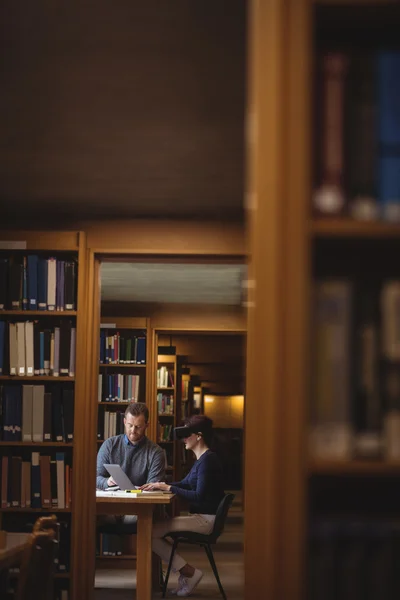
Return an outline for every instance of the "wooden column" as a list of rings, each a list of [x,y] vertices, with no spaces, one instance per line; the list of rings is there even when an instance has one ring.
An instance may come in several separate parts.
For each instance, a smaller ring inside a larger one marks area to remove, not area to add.
[[[285,105],[284,100],[284,2],[280,0],[253,0],[249,5],[249,87],[248,110],[248,179],[247,194],[249,249],[247,376],[244,497],[245,505],[245,600],[261,597],[278,599],[279,533],[280,512],[279,507],[280,485],[279,461],[280,445],[280,404],[282,396],[283,324],[282,288],[281,283],[283,264],[284,166],[283,155]]]
[[[97,392],[99,345],[100,302],[100,282],[99,263],[95,258],[93,252],[88,249],[87,254],[86,291],[86,313],[85,334],[80,351],[81,358],[86,367],[85,387],[80,392],[80,398],[75,428],[79,443],[79,450],[78,457],[74,462],[74,467],[79,469],[78,487],[74,490],[76,501],[74,510],[79,512],[79,531],[76,537],[81,540],[81,547],[77,549],[75,562],[79,561],[75,568],[79,573],[79,578],[74,576],[72,596],[73,600],[79,600],[83,598],[89,600],[94,597],[95,552],[96,536],[96,498],[95,493],[96,485],[97,425]]]
[[[303,444],[304,423],[307,259],[306,223],[308,214],[309,118],[309,20],[312,8],[308,0],[252,0],[249,18],[248,189],[249,287],[246,416],[245,470],[245,600],[261,595],[279,600],[300,600],[302,594],[304,542],[304,503]]]

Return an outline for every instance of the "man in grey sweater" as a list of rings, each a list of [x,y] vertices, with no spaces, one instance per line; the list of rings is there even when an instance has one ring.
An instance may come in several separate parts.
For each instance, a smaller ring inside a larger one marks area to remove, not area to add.
[[[145,403],[130,403],[126,409],[124,421],[125,433],[106,439],[98,451],[97,462],[97,477],[96,488],[103,490],[116,484],[105,469],[104,464],[119,464],[133,484],[139,486],[152,482],[163,481],[165,477],[165,457],[163,451],[159,446],[148,439],[145,434],[148,426],[149,412]]]
[[[145,434],[148,426],[149,412],[145,403],[130,403],[126,409],[124,421],[125,433],[106,439],[98,451],[97,462],[97,477],[96,488],[103,490],[116,484],[103,465],[107,464],[119,464],[133,484],[139,486],[152,482],[165,481],[165,456],[163,451],[159,446],[148,439]],[[113,517],[104,517],[100,519],[100,524],[109,523],[118,521]],[[122,521],[127,524],[136,521],[136,517],[125,516]]]

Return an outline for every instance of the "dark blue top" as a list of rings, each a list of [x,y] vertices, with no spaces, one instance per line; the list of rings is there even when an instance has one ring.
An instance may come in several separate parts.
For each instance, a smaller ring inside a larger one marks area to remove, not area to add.
[[[222,485],[222,466],[217,455],[213,452],[207,449],[194,464],[191,470],[188,474],[182,481],[171,484],[171,492],[182,498],[186,499],[189,503],[189,509],[191,513],[206,514],[216,514],[218,506],[224,495],[224,491]]]

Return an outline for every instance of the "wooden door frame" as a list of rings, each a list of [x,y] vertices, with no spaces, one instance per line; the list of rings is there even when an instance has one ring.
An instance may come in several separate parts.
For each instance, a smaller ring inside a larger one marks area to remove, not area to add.
[[[82,525],[81,537],[85,551],[81,556],[79,567],[79,590],[76,585],[73,591],[73,598],[79,598],[84,597],[88,600],[93,600],[94,594],[96,528],[96,500],[94,492],[96,486],[97,428],[97,401],[99,338],[101,311],[100,307],[101,297],[100,267],[103,256],[116,261],[121,254],[121,249],[112,250],[94,249],[88,248],[87,253],[86,267],[87,276],[86,293],[87,339],[85,352],[87,369],[87,377],[85,383],[85,392],[87,400],[82,418],[86,425],[87,443],[81,457],[86,467],[87,478],[81,489],[86,498],[81,499],[82,513],[80,521]],[[150,347],[147,355],[150,359],[149,368],[150,372],[154,370],[154,349],[155,331],[183,331],[182,327],[178,328],[152,327],[150,322]],[[140,259],[140,252],[125,249],[123,254],[134,259]],[[210,330],[199,327],[190,329],[194,332],[219,333],[219,330]],[[203,261],[219,262],[219,256],[206,256]],[[245,333],[245,330],[233,330],[221,329],[220,333]],[[153,381],[148,387],[146,397],[154,391]],[[153,261],[158,260],[158,254],[154,254]],[[221,258],[230,258],[222,254]],[[189,253],[187,260],[192,260]],[[186,255],[179,255],[184,259]],[[239,255],[236,260],[240,259]]]
[[[245,524],[245,600],[261,596],[278,600],[302,600],[305,587],[306,520],[305,429],[307,370],[307,332],[310,255],[308,228],[310,209],[310,118],[312,94],[311,76],[312,0],[251,0],[249,7],[249,48],[247,182],[248,211],[249,295],[248,324],[245,501],[247,518]]]

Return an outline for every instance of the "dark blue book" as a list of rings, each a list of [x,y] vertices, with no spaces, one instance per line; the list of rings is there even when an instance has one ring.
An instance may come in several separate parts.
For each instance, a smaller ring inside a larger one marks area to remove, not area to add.
[[[379,147],[378,174],[378,194],[383,218],[392,221],[400,221],[400,52],[380,52],[377,59],[378,67],[378,125]]]
[[[24,256],[23,261],[23,277],[22,298],[22,306],[23,310],[27,310],[29,308],[28,303],[28,291],[27,270],[27,258],[28,257]]]
[[[3,440],[13,442],[22,440],[22,387],[18,385],[5,385],[3,388],[3,408],[4,412],[3,425]]]
[[[146,364],[146,338],[144,337],[138,337],[137,340],[137,355],[136,360],[137,364]]]
[[[37,255],[28,255],[27,262],[27,270],[28,292],[28,305],[30,310],[37,310],[38,306],[38,260],[39,260]]]
[[[5,342],[6,322],[4,321],[0,321],[0,375],[2,375],[4,370],[4,356]]]
[[[38,299],[37,297],[38,305],[38,310],[47,310],[47,296],[48,274],[48,265],[47,260],[43,258],[38,258],[37,283],[37,287]]]

